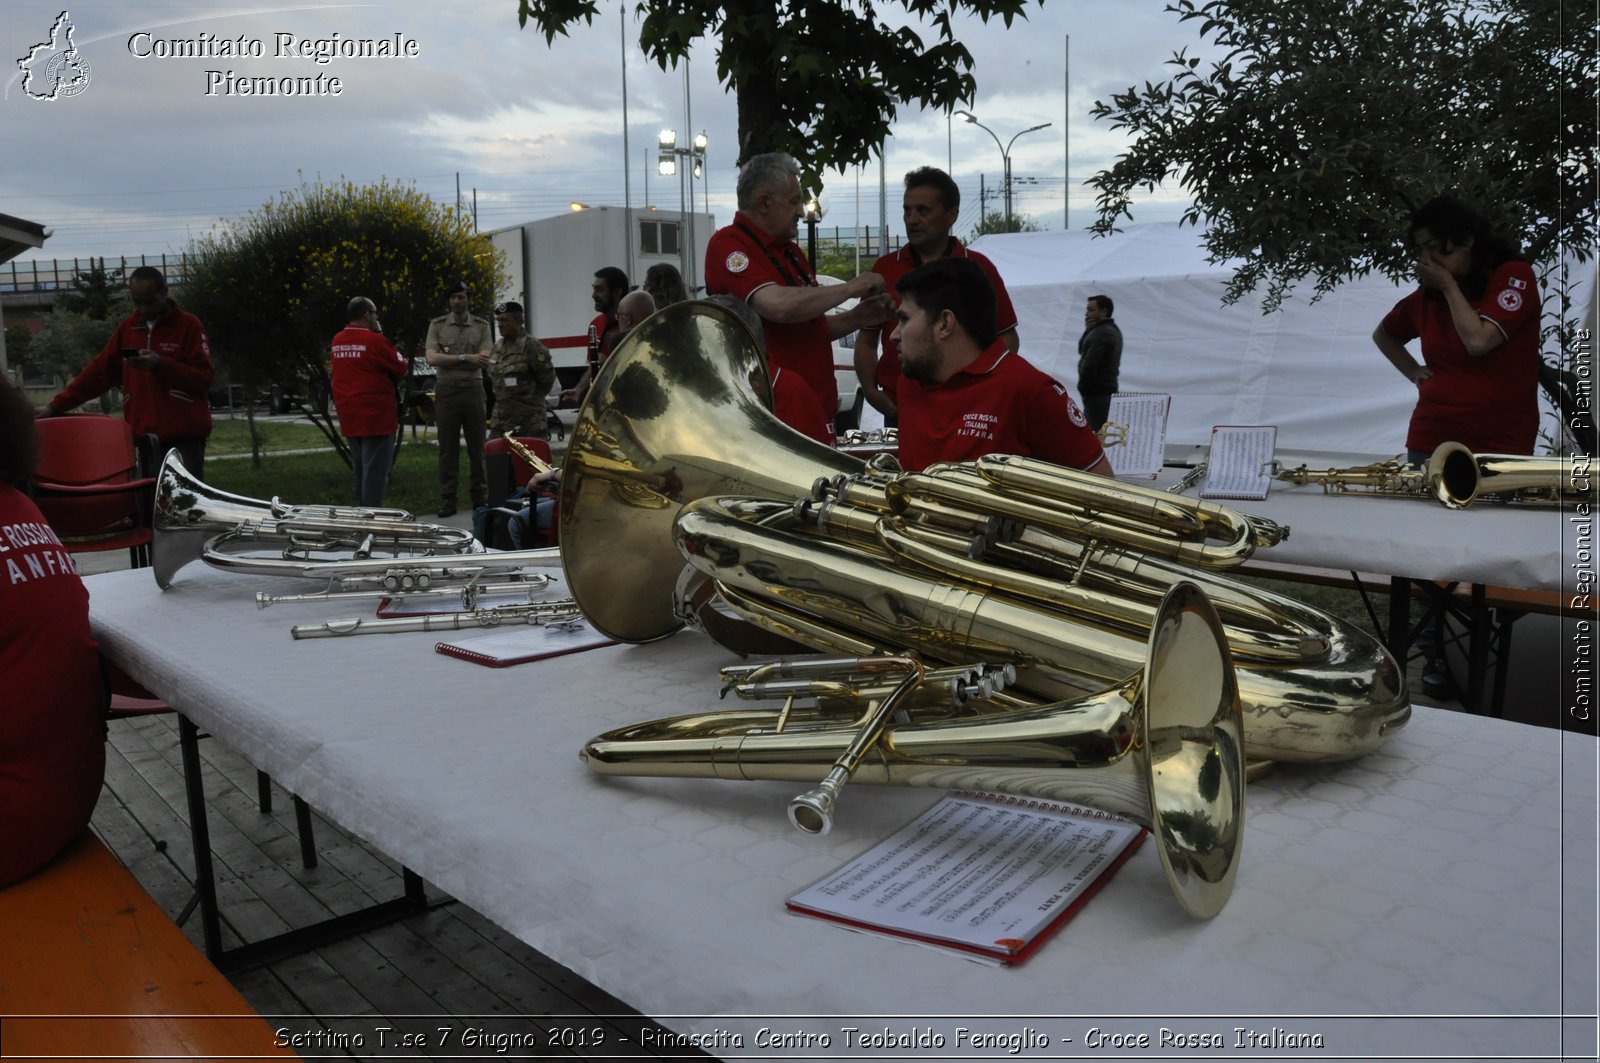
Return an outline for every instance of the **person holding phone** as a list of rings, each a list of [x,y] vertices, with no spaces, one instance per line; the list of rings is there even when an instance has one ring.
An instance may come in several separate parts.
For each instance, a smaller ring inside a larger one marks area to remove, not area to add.
[[[165,276],[153,266],[139,266],[129,276],[128,291],[135,310],[118,324],[104,348],[66,387],[35,413],[42,418],[65,413],[118,387],[122,390],[123,414],[136,436],[153,435],[158,440],[157,463],[171,450],[178,450],[186,468],[197,477],[202,477],[205,446],[213,427],[208,394],[214,372],[204,328],[198,318],[182,310],[169,296]]]

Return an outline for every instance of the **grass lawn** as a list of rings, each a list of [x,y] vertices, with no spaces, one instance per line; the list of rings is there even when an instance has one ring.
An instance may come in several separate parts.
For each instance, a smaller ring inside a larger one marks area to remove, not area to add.
[[[208,445],[204,481],[219,489],[265,501],[275,496],[292,505],[326,504],[351,505],[353,492],[350,469],[334,450],[305,454],[266,454],[259,469],[248,459],[212,461],[213,449]],[[431,517],[438,507],[438,449],[430,443],[412,442],[408,434],[398,451],[384,506],[408,509],[421,517]],[[463,459],[461,504],[466,504],[466,471]],[[316,431],[312,426],[284,425]]]
[[[256,428],[264,452],[329,447],[330,443],[320,429],[310,423],[257,419]],[[207,456],[251,453],[249,423],[245,417],[215,417],[212,432],[207,444]]]

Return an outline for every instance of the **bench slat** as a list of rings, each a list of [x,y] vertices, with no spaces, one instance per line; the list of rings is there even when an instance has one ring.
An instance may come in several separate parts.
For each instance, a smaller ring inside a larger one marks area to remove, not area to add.
[[[273,1030],[190,941],[96,837],[88,833],[40,873],[0,891],[0,1016],[7,1056],[113,1055],[212,1058],[263,1056],[297,1058],[291,1050],[277,1045]]]

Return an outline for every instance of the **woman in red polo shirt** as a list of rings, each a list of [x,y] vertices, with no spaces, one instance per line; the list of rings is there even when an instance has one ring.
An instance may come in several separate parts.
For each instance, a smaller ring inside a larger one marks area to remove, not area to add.
[[[14,486],[31,475],[38,447],[32,408],[20,392],[0,375],[0,692],[0,887],[26,877],[46,864],[84,829],[95,805],[104,775],[104,696],[96,644],[90,634],[87,592],[70,558],[33,502]]]
[[[1423,463],[1440,443],[1454,440],[1479,453],[1531,454],[1537,436],[1540,302],[1534,273],[1514,241],[1491,232],[1486,220],[1465,204],[1440,196],[1413,213],[1408,234],[1417,256],[1419,287],[1395,305],[1373,333],[1374,343],[1396,368],[1417,386],[1418,400],[1411,417],[1407,443],[1411,463]],[[1419,338],[1423,360],[1420,365],[1404,345]]]
[[[1535,277],[1515,241],[1491,232],[1487,221],[1466,205],[1444,196],[1424,204],[1412,216],[1408,233],[1417,258],[1418,288],[1395,305],[1372,334],[1375,345],[1418,389],[1407,438],[1408,462],[1424,465],[1439,444],[1457,441],[1477,453],[1532,454],[1539,418],[1537,399],[1541,308]],[[1426,658],[1421,680],[1424,693],[1440,699],[1452,695],[1454,687],[1443,656],[1443,617],[1435,607],[1418,628],[1417,646]],[[1404,345],[1419,338],[1423,360],[1419,365]]]

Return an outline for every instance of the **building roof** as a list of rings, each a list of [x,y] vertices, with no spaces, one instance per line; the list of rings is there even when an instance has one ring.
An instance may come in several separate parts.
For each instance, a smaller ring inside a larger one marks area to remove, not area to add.
[[[42,247],[45,241],[51,234],[43,225],[2,213],[0,213],[0,264],[9,261],[26,251]]]

